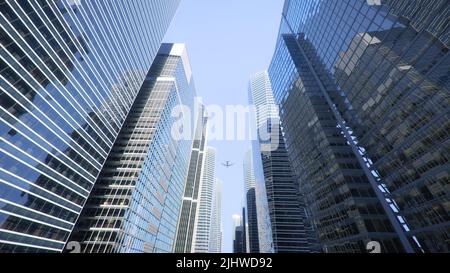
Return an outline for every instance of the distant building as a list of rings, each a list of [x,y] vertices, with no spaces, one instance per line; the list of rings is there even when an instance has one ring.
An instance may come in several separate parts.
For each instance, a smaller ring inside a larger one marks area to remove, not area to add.
[[[233,234],[233,253],[245,253],[247,252],[246,241],[246,234],[244,216],[245,218],[245,208],[243,211],[244,215],[233,215],[233,230],[232,228]]]
[[[242,210],[242,225],[243,229],[242,240],[242,249],[243,253],[247,253],[249,252],[248,243],[249,242],[248,235],[248,228],[247,217],[247,213],[245,207],[243,207]]]
[[[210,240],[209,253],[222,253],[222,213],[222,182],[218,179],[216,179],[214,190],[213,205],[211,223],[210,236]]]
[[[200,188],[200,202],[198,207],[197,216],[194,232],[195,239],[194,240],[194,253],[208,253],[209,251],[211,228],[214,188],[216,180],[215,172],[216,158],[216,149],[207,146],[205,154],[205,160],[203,169],[202,180]]]
[[[300,253],[305,253],[318,251],[317,241],[311,226],[307,219],[304,196],[299,193],[299,185],[294,176],[286,148],[281,126],[280,127],[278,108],[274,101],[270,80],[267,72],[263,71],[252,75],[249,85],[249,100],[256,108],[256,121],[258,132],[258,141],[254,141],[252,150],[247,154],[246,159],[252,165],[252,169],[263,178],[263,183],[259,183],[259,190],[265,192],[268,205],[266,210],[260,209],[260,213],[268,214],[270,221],[272,235],[273,251],[277,253],[289,252]],[[261,135],[265,133],[269,134],[267,136]]]
[[[251,149],[246,152],[243,167],[244,171],[245,199],[245,204],[247,219],[247,233],[248,249],[249,253],[260,253],[259,241],[258,224],[256,196],[256,182],[254,174],[253,161],[253,157]]]

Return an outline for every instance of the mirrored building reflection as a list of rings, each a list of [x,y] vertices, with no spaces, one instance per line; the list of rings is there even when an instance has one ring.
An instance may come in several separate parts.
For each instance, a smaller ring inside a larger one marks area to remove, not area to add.
[[[269,70],[276,101],[281,107],[281,116],[285,130],[289,155],[302,190],[305,194],[322,247],[329,252],[365,252],[367,241],[380,241],[383,252],[449,252],[449,236],[450,226],[448,184],[450,180],[447,143],[449,138],[449,86],[448,69],[450,65],[448,20],[449,6],[446,0],[422,1],[393,0],[365,1],[308,1],[288,0],[285,4],[276,51]]]

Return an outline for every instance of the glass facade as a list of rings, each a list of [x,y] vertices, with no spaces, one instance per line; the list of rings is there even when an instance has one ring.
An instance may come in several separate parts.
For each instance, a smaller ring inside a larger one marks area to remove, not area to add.
[[[82,243],[82,252],[93,253],[133,253],[172,252],[189,162],[193,141],[173,134],[181,132],[173,129],[177,120],[173,114],[177,106],[188,106],[193,112],[195,90],[184,44],[162,44],[153,64],[113,148],[75,228],[70,240]]]
[[[249,253],[260,253],[259,238],[258,221],[257,212],[256,185],[256,181],[254,173],[254,169],[253,156],[252,149],[249,149],[246,154],[244,160],[243,168],[244,172],[244,180],[245,190],[244,188],[246,210],[248,229],[247,227],[248,250]]]
[[[261,164],[264,180],[265,191],[267,196],[268,208],[266,212],[270,217],[273,245],[274,252],[279,253],[287,252],[300,253],[305,253],[317,251],[317,247],[315,237],[311,227],[308,223],[304,199],[300,194],[298,185],[294,177],[279,122],[278,108],[275,103],[273,98],[271,85],[268,74],[266,71],[257,73],[251,77],[249,88],[250,103],[254,104],[257,110],[257,129],[264,128],[271,133],[271,138],[267,140],[261,139],[253,144],[255,151],[253,157],[260,157],[258,163]]]
[[[247,235],[246,210],[244,206],[242,209],[242,215],[233,215],[233,253],[248,253],[248,249],[247,245],[248,241]]]
[[[191,253],[193,250],[194,230],[197,217],[197,211],[200,201],[200,188],[202,180],[202,171],[204,167],[205,157],[205,151],[207,140],[207,121],[206,112],[202,106],[202,109],[199,113],[197,122],[196,131],[190,162],[189,169],[184,190],[183,201],[178,225],[177,234],[174,252],[179,253]]]
[[[259,241],[260,253],[273,253],[274,251],[272,232],[272,224],[269,211],[268,197],[266,189],[265,177],[260,149],[259,150],[260,145],[258,140],[253,140],[252,143],[253,167],[255,180],[256,202]]]
[[[233,234],[233,253],[246,253],[246,244],[245,225],[245,221],[242,220],[245,216],[245,209],[243,209],[243,216],[239,215],[233,215],[233,226],[232,230]]]
[[[0,252],[58,252],[62,250],[87,199],[143,82],[157,52],[161,41],[179,4],[179,0],[135,1],[88,1],[84,0],[34,1],[8,1],[0,1],[0,225]]]
[[[205,151],[205,159],[204,166],[202,170],[202,173],[200,189],[200,197],[197,212],[197,217],[194,229],[194,253],[208,253],[209,251],[212,214],[214,192],[216,180],[215,172],[216,158],[216,150],[211,147],[207,147]]]
[[[209,253],[222,253],[222,219],[222,182],[218,179],[216,179],[213,200],[213,204],[211,224],[210,234],[210,238]]]
[[[285,5],[276,51],[269,70],[275,98],[280,107],[290,159],[303,191],[319,237],[325,251],[364,252],[367,240],[380,241],[383,251],[448,252],[450,244],[449,192],[448,185],[450,180],[448,156],[449,124],[449,82],[448,71],[450,65],[448,15],[450,8],[446,0],[423,1],[395,0],[287,1]]]

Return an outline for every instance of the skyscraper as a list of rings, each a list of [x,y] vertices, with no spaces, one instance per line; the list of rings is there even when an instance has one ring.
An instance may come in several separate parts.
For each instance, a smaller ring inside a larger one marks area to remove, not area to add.
[[[207,140],[207,119],[204,107],[202,107],[197,120],[196,133],[193,145],[189,168],[189,172],[187,176],[182,205],[179,220],[175,245],[174,252],[181,253],[190,253],[193,251],[194,229],[198,215],[197,213],[200,202],[200,190],[202,179],[203,170],[205,165],[205,151]]]
[[[165,33],[178,5],[179,0],[135,1],[71,1],[67,0],[51,1],[9,1],[0,2],[0,40],[2,47],[0,57],[0,252],[61,252],[90,193],[152,63]]]
[[[269,210],[268,195],[267,195],[265,178],[262,159],[259,139],[254,139],[252,142],[252,151],[253,175],[255,180],[256,200],[256,204],[258,227],[258,235],[259,247],[260,253],[272,253],[275,251],[274,249],[272,233],[272,223]],[[255,118],[252,123],[256,124]],[[256,115],[253,117],[256,118]]]
[[[247,225],[245,220],[246,218],[246,212],[245,208],[242,208],[242,215],[240,215],[236,214],[232,216],[233,218],[233,230],[232,228],[233,236],[233,253],[247,253],[247,236],[246,225]]]
[[[248,229],[247,216],[245,207],[243,207],[242,210],[242,217],[241,215],[242,223],[242,238],[240,239],[242,243],[242,252],[240,253],[248,253],[249,250],[248,245]]]
[[[245,155],[243,167],[244,173],[244,183],[245,187],[244,191],[245,195],[245,203],[247,214],[247,220],[248,228],[247,232],[248,238],[248,245],[249,253],[260,253],[259,241],[258,224],[256,196],[256,182],[254,174],[253,161],[253,156],[252,151],[250,148]]]
[[[209,253],[221,253],[222,251],[222,211],[222,182],[218,179],[216,179],[214,190],[213,203],[212,216],[211,223],[210,236],[210,240]]]
[[[233,234],[233,253],[246,253],[245,240],[246,242],[245,235],[244,224],[243,220],[243,216],[236,214],[232,216],[233,218],[233,226],[232,230]]]
[[[207,147],[206,150],[204,167],[202,177],[202,182],[200,188],[200,202],[198,207],[196,225],[195,223],[194,234],[195,237],[194,242],[194,253],[209,253],[211,222],[214,188],[214,186],[216,179],[215,175],[216,155],[216,150],[211,147]]]
[[[450,191],[448,187],[450,179],[450,156],[447,142],[450,137],[450,86],[448,78],[450,63],[450,58],[448,53],[449,43],[445,44],[426,31],[417,32],[413,27],[388,30],[368,32],[355,36],[350,47],[355,46],[357,51],[365,52],[360,56],[351,54],[350,49],[344,53],[336,68],[335,77],[340,87],[344,90],[351,107],[345,110],[349,126],[353,129],[358,141],[358,145],[370,161],[371,168],[395,201],[401,214],[408,225],[408,235],[418,241],[420,246],[416,251],[435,252],[450,252]],[[375,79],[372,75],[385,76],[381,81]],[[346,65],[347,61],[355,64]]]
[[[317,247],[314,234],[310,225],[308,224],[305,203],[299,192],[299,185],[294,178],[291,165],[288,156],[281,128],[279,122],[278,108],[274,101],[271,85],[269,78],[268,73],[265,71],[252,75],[249,85],[249,97],[250,103],[256,107],[256,120],[258,132],[260,139],[253,143],[253,158],[261,157],[256,163],[261,164],[264,175],[264,184],[268,202],[268,213],[270,217],[274,252],[280,253],[285,252],[292,252],[296,253],[317,251]],[[270,138],[265,139],[259,134],[265,130],[269,133]],[[252,158],[251,154],[246,157]]]
[[[179,106],[188,106],[193,113],[195,90],[185,46],[181,44],[162,44],[160,49],[114,146],[103,168],[71,237],[71,241],[80,242],[84,253],[109,253],[113,252],[124,253],[172,252],[185,183],[188,172],[192,148],[193,137],[185,138],[180,135],[180,131],[174,129],[178,120],[173,116]],[[183,118],[191,119],[188,113],[183,113]]]
[[[272,232],[272,224],[269,211],[268,198],[266,190],[266,186],[263,167],[261,153],[253,147],[258,147],[257,143],[260,141],[254,140],[252,145],[253,161],[253,165],[255,180],[256,188],[256,204],[258,224],[258,229],[259,243],[260,253],[273,253],[274,251]]]
[[[449,137],[449,87],[448,68],[450,64],[448,30],[444,27],[450,7],[446,0],[424,1],[393,0],[367,1],[291,1],[285,3],[277,48],[269,70],[276,102],[280,105],[290,159],[308,203],[319,238],[326,251],[364,252],[367,241],[380,241],[383,251],[434,252],[450,251],[449,232],[450,220],[448,212],[449,192],[445,185],[449,180],[449,163],[444,151]]]

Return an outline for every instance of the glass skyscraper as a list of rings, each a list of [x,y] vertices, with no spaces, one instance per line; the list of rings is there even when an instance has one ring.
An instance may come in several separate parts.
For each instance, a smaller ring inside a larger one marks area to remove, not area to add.
[[[448,72],[450,65],[448,15],[450,8],[446,0],[368,0],[310,1],[288,0],[285,4],[276,51],[269,69],[275,100],[279,104],[289,155],[324,250],[331,252],[365,252],[367,241],[379,241],[384,252],[449,252],[450,225],[448,184],[450,180],[447,142],[450,134],[449,103],[449,82]]]
[[[254,173],[254,169],[252,149],[249,149],[245,155],[243,166],[244,174],[244,195],[246,212],[247,218],[247,222],[248,226],[247,231],[248,247],[249,253],[260,253],[259,240],[258,221],[257,212],[256,185],[256,181]]]
[[[181,253],[193,253],[194,229],[198,216],[197,212],[200,204],[200,189],[202,181],[203,170],[205,166],[205,152],[207,141],[207,120],[205,108],[203,106],[198,117],[195,135],[188,173],[183,197],[183,201],[179,220],[175,245],[174,252]]]
[[[197,210],[197,217],[194,230],[194,248],[193,252],[198,253],[208,253],[209,251],[211,228],[211,223],[213,203],[213,199],[216,180],[215,170],[216,160],[216,150],[211,147],[207,147],[205,153],[205,159],[202,176],[202,181],[200,187],[200,198]]]
[[[114,1],[61,0],[57,1],[16,1],[9,0],[0,2],[0,224],[0,252],[61,252],[92,189],[160,46],[161,41],[179,4],[179,0],[133,1],[118,0]]]
[[[178,118],[173,117],[178,106],[188,106],[193,113],[195,90],[186,50],[184,44],[162,44],[160,49],[114,146],[97,181],[72,235],[71,241],[81,242],[83,252],[92,253],[102,252],[135,253],[172,252],[189,164],[192,147],[193,137],[183,138],[178,130],[173,130]],[[183,112],[183,118],[191,119],[189,114]]]
[[[249,97],[250,103],[256,107],[256,117],[257,129],[266,130],[269,134],[270,138],[266,139],[260,139],[253,143],[253,158],[261,157],[253,165],[260,163],[264,174],[264,184],[268,205],[268,211],[264,211],[270,216],[273,245],[274,252],[279,253],[287,252],[300,253],[308,253],[316,250],[316,242],[312,229],[307,220],[307,215],[303,198],[299,192],[299,186],[294,177],[286,149],[281,128],[279,122],[278,108],[274,101],[270,80],[267,72],[263,71],[255,74],[251,77],[249,85]]]
[[[258,229],[258,233],[259,249],[260,253],[273,253],[274,251],[273,241],[272,234],[272,222],[270,217],[268,199],[268,195],[267,195],[265,178],[259,140],[256,139],[252,141],[252,152],[253,174],[255,181],[256,205],[257,215]],[[256,121],[254,121],[256,125]]]
[[[211,224],[210,234],[210,238],[209,253],[222,253],[222,242],[223,238],[222,229],[222,182],[218,179],[216,179],[214,191]]]
[[[237,214],[232,216],[233,218],[233,225],[232,229],[233,237],[233,253],[246,253],[246,243],[245,228],[245,224],[243,220],[243,216]],[[245,216],[245,210],[243,210],[244,214]]]

